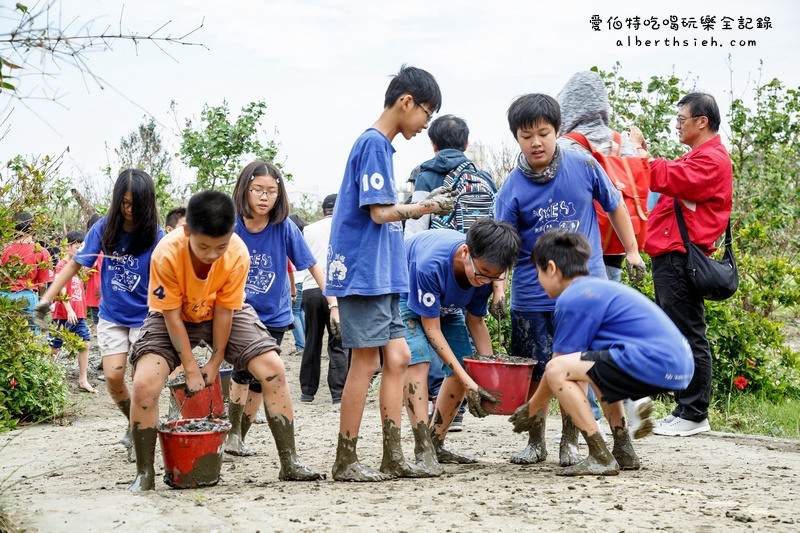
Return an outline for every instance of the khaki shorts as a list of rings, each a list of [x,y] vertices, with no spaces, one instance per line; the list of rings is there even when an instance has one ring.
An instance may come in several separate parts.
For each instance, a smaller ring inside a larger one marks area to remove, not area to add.
[[[230,335],[223,358],[238,370],[246,370],[249,363],[254,357],[269,351],[275,351],[280,354],[281,349],[250,305],[245,304],[241,310],[234,311]],[[134,368],[139,358],[147,354],[152,353],[162,356],[167,362],[171,371],[181,364],[179,356],[171,342],[164,317],[161,313],[150,312],[144,322],[139,336],[131,351],[130,360]],[[199,323],[184,322],[192,348],[196,347],[203,340],[211,347],[213,319]]]
[[[129,328],[100,318],[97,328],[97,336],[100,352],[102,357],[119,354],[127,354],[137,339],[141,328]]]

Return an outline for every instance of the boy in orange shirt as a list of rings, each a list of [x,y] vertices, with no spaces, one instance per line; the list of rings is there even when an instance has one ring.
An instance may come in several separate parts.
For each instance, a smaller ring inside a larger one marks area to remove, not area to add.
[[[151,258],[148,306],[150,311],[141,329],[139,338],[132,348],[130,359],[135,370],[131,411],[132,434],[136,453],[137,475],[129,490],[136,492],[155,489],[154,456],[158,417],[158,398],[170,372],[181,364],[185,370],[187,390],[192,395],[215,381],[223,358],[237,369],[249,371],[262,385],[268,421],[278,449],[281,467],[279,476],[281,480],[317,480],[325,476],[305,467],[297,458],[295,448],[293,414],[284,366],[279,356],[280,348],[261,323],[252,307],[244,303],[244,288],[250,262],[248,250],[241,239],[233,233],[235,222],[234,205],[229,196],[217,191],[205,191],[192,196],[187,207],[186,224],[182,230],[173,231],[158,244]],[[191,351],[202,339],[212,346],[212,356],[201,370]]]

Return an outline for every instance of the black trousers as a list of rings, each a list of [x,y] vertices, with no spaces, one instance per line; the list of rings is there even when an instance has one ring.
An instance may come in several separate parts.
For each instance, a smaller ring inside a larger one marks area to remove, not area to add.
[[[331,335],[329,322],[330,316],[327,300],[319,288],[314,288],[303,291],[302,307],[305,314],[306,327],[305,332],[305,346],[302,357],[300,375],[301,390],[303,394],[313,396],[317,394],[321,373],[321,352],[323,336],[327,329],[328,335],[328,350],[329,362],[327,380],[331,395],[333,400],[340,400],[349,368],[349,350],[344,349],[340,340]]]
[[[652,272],[654,283],[656,302],[670,318],[689,342],[694,358],[695,368],[693,377],[687,389],[683,391],[675,391],[674,396],[677,404],[672,414],[678,417],[697,422],[707,419],[712,383],[712,363],[709,345],[706,334],[704,299],[691,288],[685,269],[685,254],[678,252],[671,252],[652,258]]]

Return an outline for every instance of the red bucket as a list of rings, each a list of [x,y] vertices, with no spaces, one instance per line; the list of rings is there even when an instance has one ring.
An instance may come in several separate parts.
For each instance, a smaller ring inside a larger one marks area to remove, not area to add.
[[[218,373],[216,378],[212,385],[206,387],[189,398],[186,397],[187,390],[184,384],[170,386],[172,394],[181,410],[182,416],[187,419],[208,417],[209,413],[213,417],[220,417],[225,415],[225,407],[223,398],[220,374]]]
[[[531,381],[533,369],[533,363],[513,363],[500,360],[494,361],[481,361],[464,358],[465,369],[478,385],[498,399],[501,403],[495,404],[485,401],[481,402],[483,406],[489,413],[501,415],[510,415],[527,400],[527,395]]]
[[[165,470],[164,482],[172,488],[191,488],[215,485],[219,480],[226,435],[231,426],[228,422],[222,420],[202,418],[204,419],[183,419],[163,423],[158,429]],[[176,427],[194,423],[202,425],[197,431],[178,431]],[[209,431],[201,431],[203,425],[208,427]]]

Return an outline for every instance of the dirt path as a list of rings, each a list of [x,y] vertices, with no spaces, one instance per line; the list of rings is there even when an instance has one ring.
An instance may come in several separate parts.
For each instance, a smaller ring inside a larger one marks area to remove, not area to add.
[[[224,459],[221,482],[213,488],[173,491],[161,482],[161,456],[157,451],[157,491],[146,495],[132,495],[126,490],[134,475],[134,467],[124,460],[123,448],[117,442],[123,431],[123,421],[100,382],[101,395],[75,395],[83,407],[65,426],[42,425],[0,436],[0,445],[13,438],[0,457],[0,479],[18,467],[11,479],[16,483],[5,495],[21,525],[41,531],[248,531],[319,531],[343,529],[406,531],[433,530],[561,530],[568,528],[602,531],[658,529],[689,531],[747,530],[800,530],[797,511],[800,498],[800,442],[714,433],[685,439],[652,436],[636,443],[645,469],[609,478],[561,478],[554,475],[557,470],[556,419],[550,420],[548,434],[549,457],[545,464],[523,467],[510,464],[507,457],[522,448],[523,438],[512,433],[505,417],[494,416],[481,420],[466,416],[464,431],[447,437],[452,449],[476,455],[482,462],[473,466],[446,465],[443,477],[429,480],[400,480],[381,484],[305,483],[279,483],[275,448],[267,425],[254,425],[247,441],[258,453],[257,457]],[[285,357],[294,397],[299,454],[306,465],[329,472],[334,457],[339,407],[332,406],[324,382],[313,404],[300,404],[298,377],[300,357]],[[362,460],[375,467],[380,463],[380,439],[377,400],[369,398],[359,447]],[[411,434],[406,423],[403,428],[407,457],[413,452]],[[166,414],[167,404],[163,394],[161,412]]]

